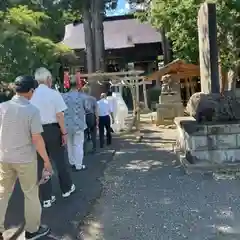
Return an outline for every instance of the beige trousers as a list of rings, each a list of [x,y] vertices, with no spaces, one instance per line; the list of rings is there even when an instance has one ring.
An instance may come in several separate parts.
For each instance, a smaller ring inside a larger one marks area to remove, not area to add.
[[[17,178],[18,178],[21,186],[21,188],[24,194],[25,210],[25,220],[26,224],[25,227],[26,231],[33,232],[37,231],[40,225],[41,217],[41,210],[42,212],[41,205],[39,199],[38,187],[37,182],[37,161],[32,161],[34,162],[20,164],[14,163],[10,164],[10,163],[0,163],[0,232],[4,232],[4,226],[5,216],[8,205],[9,200],[12,194]]]

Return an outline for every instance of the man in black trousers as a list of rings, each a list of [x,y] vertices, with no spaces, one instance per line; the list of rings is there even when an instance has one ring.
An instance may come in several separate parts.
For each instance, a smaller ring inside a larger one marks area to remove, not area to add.
[[[71,178],[67,169],[67,164],[65,161],[65,146],[67,142],[67,133],[64,124],[64,112],[67,108],[67,107],[61,95],[58,91],[51,89],[52,83],[52,76],[49,70],[45,68],[38,68],[35,73],[35,79],[38,81],[39,85],[35,91],[31,100],[31,103],[39,109],[40,113],[41,120],[43,127],[43,131],[42,135],[46,145],[46,149],[50,157],[50,160],[54,161],[55,164],[62,193],[62,197],[66,198],[70,196],[75,190],[75,186],[72,182]],[[51,207],[53,202],[55,202],[55,196],[52,195],[52,189],[51,178],[48,182],[40,186],[40,194],[43,201],[43,207],[46,208]],[[39,157],[38,163],[39,163],[38,170],[39,168],[39,176],[41,176],[43,168],[42,162]]]
[[[84,107],[85,105],[86,120],[87,128],[85,132],[85,146],[87,142],[87,141],[91,140],[92,142],[92,153],[95,153],[96,151],[96,144],[97,126],[99,121],[98,112],[98,106],[96,98],[88,94],[87,89],[88,88],[84,88],[80,91],[84,96],[84,100],[85,102]]]
[[[99,123],[99,132],[100,148],[103,148],[104,146],[104,130],[106,130],[107,145],[109,145],[112,143],[111,128],[111,117],[112,119],[112,123],[114,123],[113,110],[110,103],[109,102],[106,98],[107,97],[105,93],[102,93],[99,102],[98,100],[98,105]]]

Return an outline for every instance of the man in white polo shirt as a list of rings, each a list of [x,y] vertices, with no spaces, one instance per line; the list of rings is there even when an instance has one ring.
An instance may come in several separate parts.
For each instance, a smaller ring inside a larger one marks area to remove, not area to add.
[[[107,99],[106,99],[107,97],[105,93],[102,93],[100,98],[102,98],[98,101],[98,105],[99,123],[99,132],[100,148],[103,148],[104,146],[104,130],[106,129],[107,146],[108,144],[109,146],[112,142],[111,129],[111,117],[112,119],[112,123],[114,123],[114,119],[112,106],[111,105]]]
[[[61,95],[58,91],[51,89],[52,83],[52,76],[49,70],[45,68],[38,68],[35,73],[35,79],[38,81],[39,85],[35,91],[31,100],[31,103],[39,109],[44,132],[42,135],[46,145],[46,148],[51,160],[55,163],[58,174],[59,182],[63,197],[69,197],[75,190],[75,186],[72,182],[71,178],[67,169],[67,165],[65,161],[65,147],[67,140],[67,133],[64,124],[64,112],[67,108]],[[40,190],[40,194],[43,201],[43,207],[50,207],[55,200],[55,196],[52,195],[52,185],[50,180],[45,184],[41,185]],[[43,168],[42,163],[39,158],[39,173],[40,177]]]

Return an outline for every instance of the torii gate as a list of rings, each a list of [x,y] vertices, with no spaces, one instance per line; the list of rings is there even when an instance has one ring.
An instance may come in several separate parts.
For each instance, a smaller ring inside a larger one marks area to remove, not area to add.
[[[147,99],[146,86],[147,82],[145,81],[143,76],[138,76],[144,72],[145,71],[140,71],[136,70],[138,71],[134,71],[112,72],[110,73],[104,72],[85,74],[81,74],[81,78],[86,78],[89,83],[91,88],[91,82],[96,81],[101,84],[101,81],[106,79],[111,79],[110,84],[117,86],[125,86],[129,87],[130,90],[132,95],[134,111],[134,118],[129,130],[131,130],[134,125],[138,131],[139,127],[140,119],[140,105],[139,90],[139,86],[143,84],[144,102],[144,108],[148,109]]]

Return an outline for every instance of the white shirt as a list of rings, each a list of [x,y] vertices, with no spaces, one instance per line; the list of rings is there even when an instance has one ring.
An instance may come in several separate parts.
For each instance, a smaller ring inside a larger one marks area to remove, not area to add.
[[[67,107],[61,95],[58,91],[52,89],[41,83],[35,91],[30,101],[31,103],[39,109],[42,124],[46,124],[57,123],[56,114],[64,111],[68,108]]]
[[[98,104],[98,112],[99,116],[106,116],[110,115],[111,111],[112,113],[111,105],[110,105],[108,100],[106,99],[102,99],[97,102]]]

